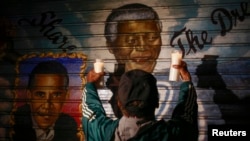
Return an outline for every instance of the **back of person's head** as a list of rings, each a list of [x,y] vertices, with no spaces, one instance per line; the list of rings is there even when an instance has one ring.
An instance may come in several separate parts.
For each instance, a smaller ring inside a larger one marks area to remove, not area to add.
[[[111,14],[107,17],[106,21],[105,30],[105,36],[108,42],[112,42],[116,39],[117,29],[117,22],[124,21],[144,20],[155,20],[158,24],[161,29],[161,24],[159,20],[159,17],[157,13],[153,8],[143,4],[135,3],[131,3],[133,4],[128,4],[120,7],[116,9],[113,9]]]
[[[62,77],[65,77],[65,86],[68,87],[69,83],[69,78],[67,69],[60,63],[61,62],[51,60],[49,61],[44,61],[37,64],[33,69],[29,76],[28,88],[32,88],[34,81],[36,73],[37,74],[51,74],[62,75]]]
[[[157,108],[159,104],[159,96],[155,77],[151,74],[145,71],[137,69],[126,72],[122,76],[119,84],[118,95],[118,104],[123,114],[127,116],[142,118],[155,116],[154,115],[155,108]]]

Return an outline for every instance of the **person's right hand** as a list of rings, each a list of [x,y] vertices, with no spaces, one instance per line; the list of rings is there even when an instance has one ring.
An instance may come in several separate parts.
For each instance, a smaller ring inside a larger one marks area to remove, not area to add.
[[[180,74],[182,81],[191,81],[191,76],[187,68],[187,66],[186,62],[183,61],[182,60],[180,65],[174,65],[172,66],[176,69],[179,69],[180,73]]]
[[[102,78],[105,74],[105,72],[96,73],[93,68],[92,71],[91,69],[87,75],[87,82],[91,83],[95,83],[95,84],[99,83]]]

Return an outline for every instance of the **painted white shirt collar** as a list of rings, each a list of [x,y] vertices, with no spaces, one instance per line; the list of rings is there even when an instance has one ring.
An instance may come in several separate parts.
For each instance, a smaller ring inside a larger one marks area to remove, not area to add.
[[[36,141],[52,141],[54,137],[54,124],[50,127],[49,128],[47,132],[46,133],[43,129],[39,128],[36,122],[32,116],[31,115],[33,126],[34,131],[35,129],[36,135],[36,139],[37,137]]]

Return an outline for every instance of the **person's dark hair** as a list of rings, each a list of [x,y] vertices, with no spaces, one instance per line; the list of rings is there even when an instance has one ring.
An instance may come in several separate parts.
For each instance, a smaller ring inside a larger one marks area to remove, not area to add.
[[[105,35],[106,39],[108,42],[112,42],[116,39],[117,35],[117,22],[123,21],[136,20],[155,20],[159,26],[160,29],[160,31],[162,26],[157,13],[153,8],[146,5],[141,4],[137,3],[132,3],[134,4],[128,4],[112,10],[111,14],[107,17],[106,21],[105,30]]]
[[[151,74],[145,71],[137,69],[126,72],[122,75],[119,86],[118,90],[118,94],[117,99],[118,97],[119,106],[123,114],[134,117],[135,116],[139,118],[150,118],[154,117],[155,107],[156,109],[159,105],[159,96],[155,77]]]
[[[66,79],[65,83],[67,84],[65,84],[66,90],[69,84],[69,78],[67,70],[60,62],[55,61],[51,60],[52,61],[44,61],[37,64],[32,71],[29,76],[28,87],[29,89],[32,88],[34,81],[36,73],[37,74],[55,74],[62,75]]]
[[[129,108],[125,107],[121,105],[119,107],[122,113],[127,116],[130,117],[135,117],[139,118],[150,119],[154,118],[155,107],[151,105],[152,106],[147,105],[149,106],[145,106],[144,107],[145,103],[144,101],[136,100],[128,103],[128,107],[133,107],[139,110],[132,110]],[[119,99],[118,100],[119,102]]]

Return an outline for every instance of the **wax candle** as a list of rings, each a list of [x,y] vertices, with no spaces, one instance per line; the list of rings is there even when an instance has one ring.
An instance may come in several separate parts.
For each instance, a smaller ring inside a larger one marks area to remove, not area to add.
[[[104,71],[104,63],[102,59],[96,59],[96,62],[94,64],[94,71],[97,73],[99,73]],[[103,88],[104,86],[104,77],[103,77],[96,83],[97,85],[96,84],[97,89]]]
[[[172,65],[178,65],[180,64],[182,59],[182,55],[181,51],[177,50],[174,50],[171,54],[171,63],[169,75],[169,81],[178,81],[180,76],[179,75],[179,70],[172,67]]]
[[[96,59],[96,62],[94,64],[94,71],[97,73],[103,72],[104,68],[104,63],[102,59]]]

